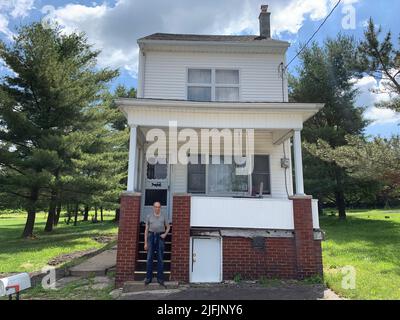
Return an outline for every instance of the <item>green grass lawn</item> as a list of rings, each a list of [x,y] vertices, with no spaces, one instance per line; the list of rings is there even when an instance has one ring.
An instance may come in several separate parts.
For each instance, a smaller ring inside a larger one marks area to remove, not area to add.
[[[325,281],[330,288],[343,297],[353,299],[400,299],[400,210],[374,210],[372,211],[353,211],[349,213],[347,221],[339,221],[337,217],[324,216],[320,218],[321,227],[326,233],[326,239],[323,243],[323,257]],[[355,289],[342,289],[342,281],[343,277],[342,270],[343,266],[354,266],[356,273]]]
[[[111,235],[117,233],[117,225],[111,221],[114,217],[113,212],[107,212],[104,216],[104,222],[94,224],[90,222],[78,222],[78,226],[67,225],[62,217],[58,226],[50,234],[43,231],[45,224],[45,214],[41,213],[37,215],[34,232],[37,237],[36,239],[22,239],[21,236],[25,223],[26,215],[22,214],[0,214],[0,273],[39,271],[51,259],[63,254],[95,248],[103,248],[105,245],[94,240],[93,237],[101,235]]]

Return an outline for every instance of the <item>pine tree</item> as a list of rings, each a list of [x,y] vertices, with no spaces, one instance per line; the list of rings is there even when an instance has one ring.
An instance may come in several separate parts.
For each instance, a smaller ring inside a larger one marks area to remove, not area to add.
[[[370,18],[368,26],[365,31],[364,35],[364,39],[360,44],[358,48],[358,52],[357,67],[361,77],[367,74],[377,79],[382,79],[383,89],[381,92],[385,92],[394,95],[390,101],[387,101],[377,104],[377,107],[391,109],[400,113],[400,50],[396,49],[394,43],[392,43],[392,35],[390,31],[385,35],[382,41],[380,39],[380,35],[382,32],[382,28],[380,27],[376,29],[373,19]],[[400,33],[399,35],[398,41],[400,46]]]
[[[84,34],[63,34],[60,28],[45,26],[40,23],[34,23],[28,26],[22,27],[10,47],[0,42],[0,56],[13,74],[2,79],[0,86],[0,165],[9,169],[1,178],[6,184],[2,186],[3,191],[24,198],[28,216],[23,236],[32,237],[37,203],[42,196],[49,204],[49,212],[46,230],[50,231],[54,225],[55,209],[60,200],[64,172],[73,171],[70,167],[73,163],[72,159],[80,154],[80,141],[76,139],[87,127],[92,120],[90,110],[97,107],[106,84],[117,75],[118,71],[96,68],[96,59],[100,52],[92,50]]]
[[[362,114],[364,109],[355,107],[354,103],[357,92],[353,87],[354,70],[353,65],[356,52],[356,47],[353,39],[340,34],[336,39],[327,39],[321,47],[315,43],[300,55],[301,64],[298,78],[291,80],[291,100],[297,102],[322,102],[326,105],[318,114],[305,123],[302,135],[305,142],[314,144],[320,139],[325,140],[332,148],[346,144],[346,135],[361,135],[367,123],[363,119]],[[304,163],[305,185],[309,193],[318,195],[322,198],[333,197],[339,212],[339,216],[342,220],[346,217],[345,188],[349,178],[343,168],[334,163],[328,163],[309,153],[305,152]]]

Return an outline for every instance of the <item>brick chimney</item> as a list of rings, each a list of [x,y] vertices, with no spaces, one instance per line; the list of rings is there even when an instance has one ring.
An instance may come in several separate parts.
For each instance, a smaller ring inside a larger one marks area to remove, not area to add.
[[[271,14],[272,13],[268,12],[268,5],[261,5],[261,11],[259,16],[260,32],[260,37],[263,38],[267,39],[271,38],[271,33],[270,18]]]

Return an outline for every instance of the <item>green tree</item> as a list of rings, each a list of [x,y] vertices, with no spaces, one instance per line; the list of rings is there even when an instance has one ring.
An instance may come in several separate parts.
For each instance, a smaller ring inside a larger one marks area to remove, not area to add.
[[[400,196],[400,136],[394,136],[388,139],[377,137],[370,141],[356,136],[346,136],[348,144],[334,148],[332,148],[326,141],[320,140],[315,144],[309,144],[308,149],[312,154],[328,163],[334,163],[346,169],[347,173],[360,181],[372,181],[379,182],[381,186],[380,192],[386,204],[388,203],[390,197],[397,198]]]
[[[352,85],[355,74],[353,66],[356,53],[356,45],[353,38],[341,35],[336,38],[325,40],[322,46],[314,43],[300,55],[301,64],[298,70],[298,78],[290,78],[290,100],[296,102],[322,102],[326,105],[319,113],[305,123],[302,135],[304,141],[314,145],[320,139],[325,140],[332,148],[347,144],[345,135],[362,135],[367,122],[363,120],[362,114],[364,109],[355,107],[354,103],[357,92]],[[326,162],[308,153],[306,148],[304,159],[305,186],[307,191],[320,197],[320,201],[333,196],[341,220],[346,218],[345,188],[349,178],[343,168],[334,163]]]
[[[28,213],[27,222],[23,233],[24,237],[32,236],[36,212],[36,206],[40,197],[47,197],[49,205],[49,216],[46,226],[47,232],[53,228],[56,204],[60,201],[62,186],[62,178],[65,172],[71,171],[72,159],[80,154],[78,136],[84,134],[92,120],[90,110],[97,107],[107,83],[117,75],[118,71],[96,68],[96,59],[100,52],[92,50],[84,34],[63,34],[59,27],[44,26],[40,23],[34,23],[20,29],[18,34],[10,46],[0,41],[0,58],[4,60],[8,68],[13,71],[12,75],[3,77],[0,86],[0,164],[8,169],[6,175],[2,175],[1,180],[7,182],[1,191],[13,194],[26,200],[26,208]]]
[[[382,91],[396,96],[389,101],[377,104],[377,107],[391,109],[397,112],[400,112],[400,98],[397,96],[400,95],[400,50],[397,50],[392,42],[392,35],[390,31],[381,39],[380,38],[383,29],[380,27],[376,29],[373,19],[370,18],[368,26],[364,33],[364,40],[359,44],[358,53],[357,66],[361,76],[367,74],[375,78],[382,79],[383,89]],[[398,41],[400,46],[400,33],[399,35]]]

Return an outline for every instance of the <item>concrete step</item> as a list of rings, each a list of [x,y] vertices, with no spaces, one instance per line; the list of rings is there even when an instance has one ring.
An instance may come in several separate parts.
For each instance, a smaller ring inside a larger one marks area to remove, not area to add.
[[[165,287],[162,286],[158,284],[156,279],[152,279],[154,281],[146,286],[144,285],[144,281],[129,281],[124,283],[123,289],[123,293],[135,292],[140,291],[162,290],[171,289],[175,289],[179,287],[179,283],[174,281],[166,281],[165,283]]]

